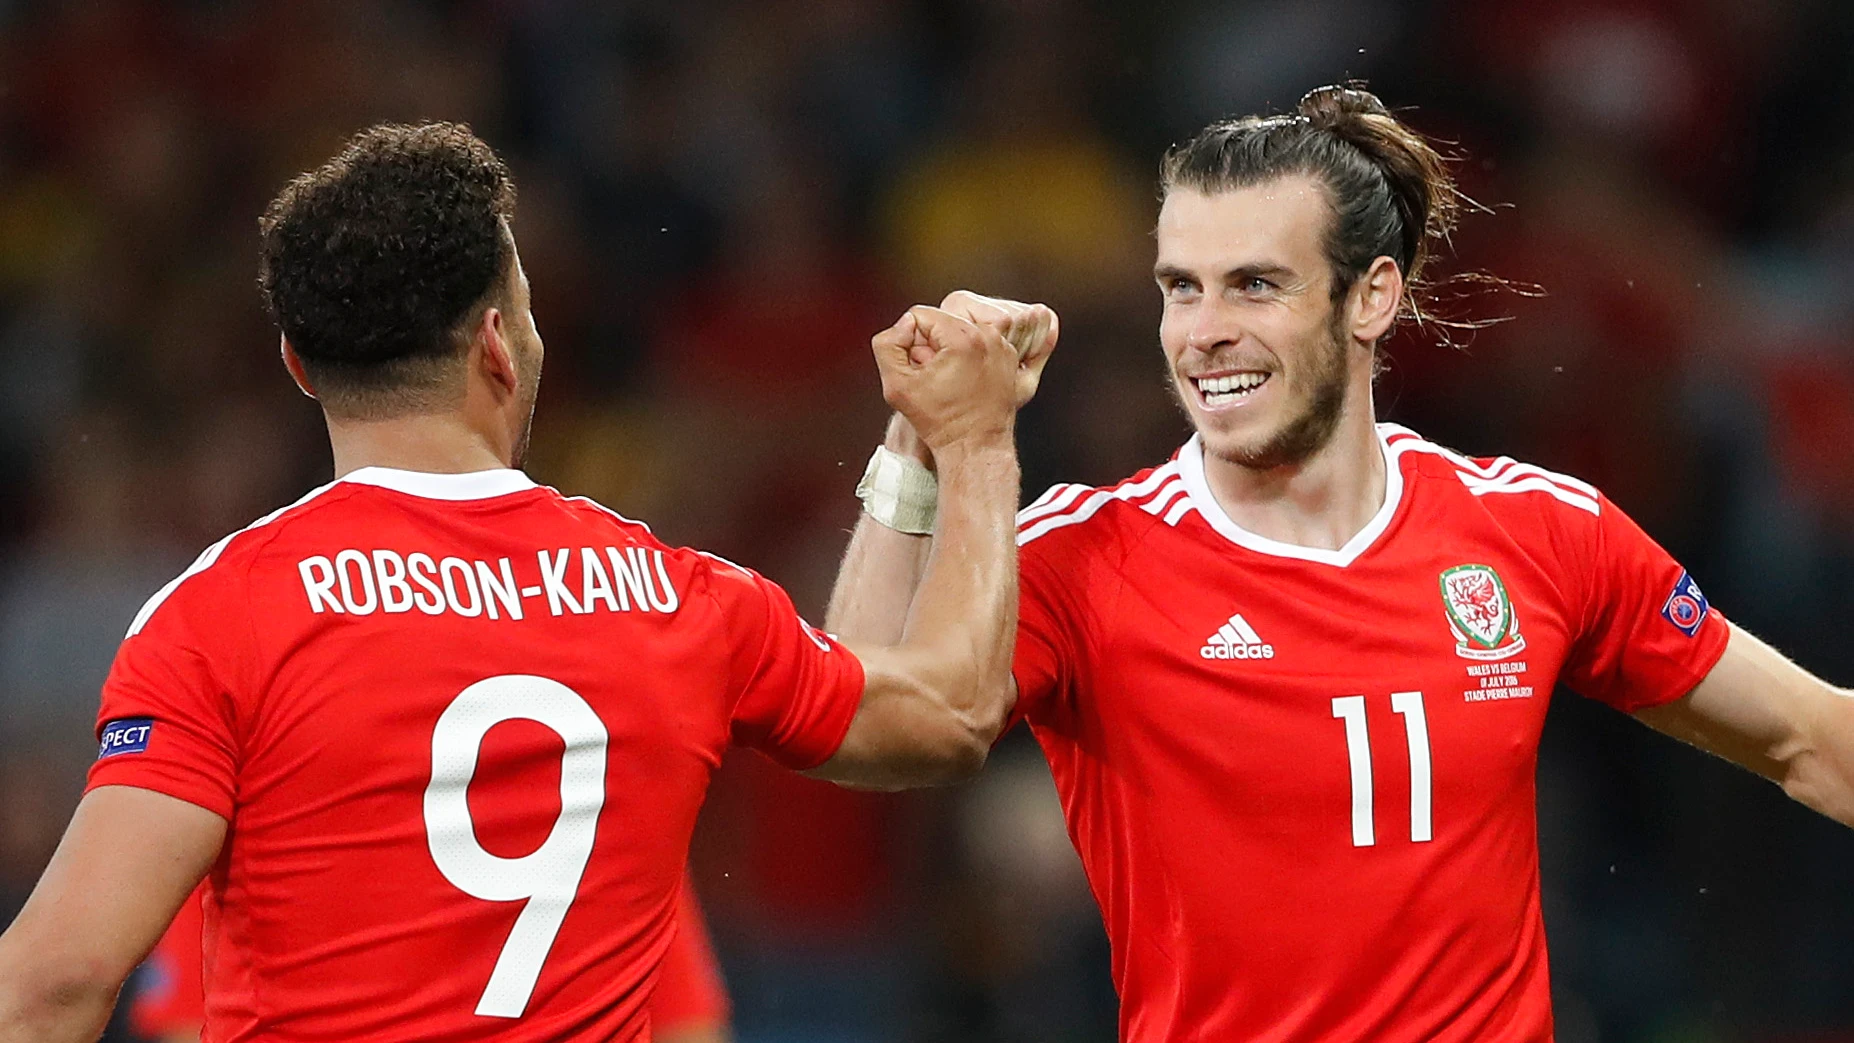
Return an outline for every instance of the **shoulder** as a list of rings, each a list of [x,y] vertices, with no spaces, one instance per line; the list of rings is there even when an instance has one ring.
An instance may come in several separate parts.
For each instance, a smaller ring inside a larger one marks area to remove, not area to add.
[[[1097,487],[1066,483],[1053,486],[1017,514],[1017,542],[1022,553],[1038,555],[1098,551],[1124,546],[1129,537],[1135,537],[1154,524],[1176,524],[1177,517],[1188,509],[1189,499],[1176,459],[1155,467],[1145,469],[1117,484]]]
[[[1574,524],[1586,524],[1578,520],[1600,518],[1608,503],[1596,487],[1576,477],[1505,456],[1476,458],[1426,439],[1410,429],[1391,424],[1379,424],[1387,450],[1406,479],[1438,481],[1451,492],[1458,489],[1470,499],[1484,503],[1489,510],[1538,513]]]
[[[269,544],[307,518],[346,498],[349,490],[338,481],[316,488],[293,503],[260,518],[210,545],[184,570],[155,592],[134,616],[125,638],[140,634],[164,607],[205,601],[226,612],[224,596],[235,595],[255,562]]]

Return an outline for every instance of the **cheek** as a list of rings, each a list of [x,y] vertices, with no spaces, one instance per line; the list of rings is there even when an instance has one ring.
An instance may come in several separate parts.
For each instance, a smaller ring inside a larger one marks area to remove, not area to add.
[[[1159,337],[1164,355],[1169,363],[1176,364],[1184,352],[1188,335],[1188,327],[1176,310],[1168,308],[1162,315],[1159,327]]]

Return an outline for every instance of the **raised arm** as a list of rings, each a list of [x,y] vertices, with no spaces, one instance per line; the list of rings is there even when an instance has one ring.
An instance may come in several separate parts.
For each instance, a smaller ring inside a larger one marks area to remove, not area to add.
[[[877,573],[889,579],[887,617],[868,611],[875,600],[841,584],[833,601],[834,624],[843,625],[845,605],[866,619],[851,621],[839,635],[863,663],[866,680],[861,706],[839,751],[813,774],[850,786],[889,789],[954,782],[977,771],[1010,712],[1014,696],[1010,668],[1015,639],[1017,584],[1014,519],[1020,481],[1013,439],[1020,357],[998,330],[922,305],[873,340],[886,398],[911,424],[936,463],[939,487],[934,539],[900,543],[866,531],[860,547],[866,577]],[[898,568],[869,568],[889,547],[901,547],[905,559]],[[902,600],[915,555],[923,558],[918,589]]]
[[[107,1022],[122,982],[150,951],[182,903],[219,854],[227,822],[214,813],[164,794],[128,786],[102,786],[85,795],[48,867],[18,917],[0,939],[0,1043],[87,1043],[98,1038]]]
[[[931,535],[906,533],[882,524],[865,512],[858,518],[832,592],[824,628],[846,642],[882,646],[900,643],[910,608],[926,568],[932,541]],[[935,460],[904,415],[894,414],[883,442],[886,449],[931,471]]]
[[[859,516],[838,575],[826,615],[825,628],[845,641],[879,645],[899,643],[928,561],[932,536],[897,531],[866,513]],[[1019,357],[1015,381],[1016,405],[1019,409],[1034,396],[1043,370],[1059,337],[1059,320],[1050,308],[958,290],[946,296],[939,308],[977,326],[992,330],[1009,342]],[[905,415],[898,412],[891,419],[882,444],[888,451],[932,471],[935,467],[934,454]]]
[[[1734,624],[1723,657],[1691,693],[1671,703],[1637,712],[1636,717],[1658,730],[1734,762],[1780,784],[1790,797],[1844,824],[1854,826],[1854,692],[1832,686],[1797,666],[1771,647]]]

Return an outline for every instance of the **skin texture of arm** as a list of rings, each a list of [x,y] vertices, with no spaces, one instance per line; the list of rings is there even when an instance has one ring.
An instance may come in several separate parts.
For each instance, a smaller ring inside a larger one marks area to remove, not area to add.
[[[1854,692],[1834,687],[1795,665],[1770,646],[1734,625],[1723,657],[1692,692],[1675,702],[1638,712],[1637,718],[1662,732],[1731,761],[1778,783],[1791,798],[1846,825],[1854,826]]]
[[[859,516],[833,590],[825,621],[825,629],[846,642],[888,647],[900,643],[906,626],[909,607],[924,575],[932,542],[931,536],[908,534],[886,527],[865,513]],[[893,416],[883,445],[891,451],[932,466],[932,457],[903,416]]]
[[[163,794],[133,787],[103,786],[85,795],[48,867],[18,917],[0,939],[0,1043],[89,1043],[102,1033],[124,980],[154,946],[181,904],[217,858],[228,826],[217,814]]]
[[[972,457],[964,446],[947,443],[942,432],[929,432],[919,409],[907,409],[891,395],[900,412],[890,422],[884,446],[941,472],[940,518],[933,538],[897,533],[864,514],[855,528],[826,613],[826,627],[857,651],[866,666],[907,672],[946,666],[945,655],[961,653],[945,645],[923,657],[918,653],[950,624],[1006,620],[995,612],[1009,608],[1008,625],[988,632],[982,653],[1001,656],[1002,678],[987,681],[988,693],[949,702],[903,698],[884,708],[865,698],[867,720],[854,724],[843,755],[814,774],[851,786],[884,789],[956,781],[977,770],[1008,717],[1017,693],[1008,669],[1015,640],[1015,521],[1017,472],[1014,454],[1008,463],[994,453]],[[1009,344],[1015,363],[1010,382],[1010,414],[1032,398],[1059,334],[1058,318],[1048,308],[955,291],[936,309],[918,308],[946,332]],[[941,347],[918,325],[909,346],[916,358]],[[879,360],[886,349],[892,359],[904,321],[874,340]],[[939,740],[924,748],[921,739],[938,733]],[[888,764],[894,771],[870,770],[877,763]],[[962,585],[977,595],[950,593]],[[972,588],[973,582],[1003,584]],[[1009,486],[1009,504],[1000,497]]]
[[[872,340],[888,402],[910,421],[932,453],[939,472],[940,496],[935,538],[899,638],[894,644],[846,638],[865,668],[865,688],[861,706],[839,751],[813,775],[858,788],[895,789],[955,782],[979,770],[1015,699],[1009,671],[1015,638],[1017,584],[1014,519],[1020,483],[1013,436],[1019,356],[998,332],[938,309],[920,306]]]

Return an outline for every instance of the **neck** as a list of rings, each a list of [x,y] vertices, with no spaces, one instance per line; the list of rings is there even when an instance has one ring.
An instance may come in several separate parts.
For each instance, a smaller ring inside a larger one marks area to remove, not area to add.
[[[1251,468],[1205,453],[1205,479],[1212,493],[1231,520],[1244,529],[1277,542],[1325,550],[1339,550],[1371,521],[1385,501],[1387,485],[1386,465],[1367,392],[1364,409],[1347,408],[1328,443],[1301,462],[1269,468]]]
[[[374,421],[327,418],[336,478],[365,467],[383,467],[432,473],[462,473],[511,467],[512,447],[471,425],[458,413],[396,417]]]

